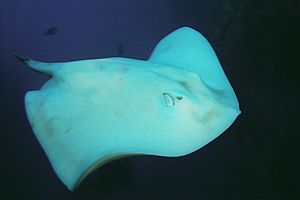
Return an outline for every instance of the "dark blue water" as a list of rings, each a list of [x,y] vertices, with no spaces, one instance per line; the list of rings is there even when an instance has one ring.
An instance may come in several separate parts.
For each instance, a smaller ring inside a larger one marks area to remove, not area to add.
[[[299,199],[299,165],[300,159],[298,133],[299,135],[299,65],[300,5],[298,0],[266,0],[262,1],[256,0],[208,0],[204,1],[194,0],[183,1],[175,0],[154,0],[150,1],[132,0],[113,0],[107,1],[93,0],[53,1],[30,0],[0,0],[0,81],[1,129],[0,133],[1,171],[1,200],[20,199],[24,200],[57,199],[185,199],[193,200],[210,199],[264,200],[269,199]],[[121,56],[146,60],[157,43],[163,36],[182,26],[190,26],[201,32],[212,44],[239,99],[242,113],[234,124],[220,137],[195,153],[179,158],[166,158],[150,156],[141,156],[119,160],[104,166],[87,178],[75,192],[69,192],[56,176],[39,144],[33,134],[24,111],[23,98],[26,91],[38,89],[46,79],[30,70],[11,55],[11,50],[43,61],[65,61],[82,59]]]

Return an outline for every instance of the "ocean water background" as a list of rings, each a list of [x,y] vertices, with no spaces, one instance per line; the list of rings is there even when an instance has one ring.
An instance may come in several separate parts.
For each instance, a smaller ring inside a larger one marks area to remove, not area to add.
[[[284,199],[299,199],[299,166],[300,160],[299,145],[299,88],[300,2],[296,0],[247,0],[243,1],[235,0],[148,0],[76,0],[68,1],[54,0],[50,1],[32,0],[0,0],[0,124],[0,168],[1,172],[0,199],[7,200],[20,199],[24,200],[57,199],[185,199],[193,200],[204,199],[240,199],[247,200]],[[115,161],[102,167],[86,179],[76,192],[69,192],[56,176],[32,131],[25,114],[23,99],[26,91],[38,89],[48,79],[33,72],[13,57],[11,51],[43,61],[67,61],[94,58],[121,56],[138,59],[147,59],[158,41],[164,36],[182,26],[190,26],[202,33],[210,42],[217,54],[226,74],[237,94],[242,112],[235,123],[218,138],[203,148],[192,154],[177,158],[167,158],[151,156],[139,156]]]

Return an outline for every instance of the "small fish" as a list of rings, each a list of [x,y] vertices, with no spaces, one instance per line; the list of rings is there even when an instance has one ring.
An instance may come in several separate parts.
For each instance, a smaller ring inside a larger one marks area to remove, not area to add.
[[[46,32],[43,33],[44,36],[51,35],[57,34],[56,33],[59,29],[57,27],[53,26],[49,28],[48,28]]]

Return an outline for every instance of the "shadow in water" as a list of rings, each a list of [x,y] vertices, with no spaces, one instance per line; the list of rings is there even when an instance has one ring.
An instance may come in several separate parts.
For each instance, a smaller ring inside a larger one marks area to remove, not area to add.
[[[85,179],[80,185],[78,189],[75,192],[85,196],[89,193],[96,193],[104,195],[109,195],[115,188],[120,187],[125,187],[129,185],[131,181],[133,174],[133,166],[132,161],[128,158],[124,158],[106,164],[98,169],[87,177]]]

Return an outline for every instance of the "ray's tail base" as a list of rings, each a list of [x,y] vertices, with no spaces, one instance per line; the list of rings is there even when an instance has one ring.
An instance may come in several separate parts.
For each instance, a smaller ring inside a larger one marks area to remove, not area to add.
[[[26,64],[27,64],[27,62],[31,59],[29,57],[23,56],[20,55],[13,52],[12,53],[14,56],[16,58],[20,61]]]

